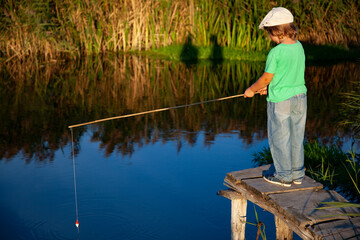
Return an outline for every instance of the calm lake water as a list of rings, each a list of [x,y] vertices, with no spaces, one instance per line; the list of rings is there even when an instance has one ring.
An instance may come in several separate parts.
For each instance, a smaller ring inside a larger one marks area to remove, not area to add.
[[[265,63],[224,62],[220,63],[202,62],[195,65],[133,56],[123,56],[72,62],[50,63],[42,65],[34,63],[9,63],[1,70],[0,83],[0,239],[226,239],[230,239],[230,200],[215,195],[220,189],[224,189],[223,180],[228,172],[254,167],[253,154],[268,146],[266,132],[266,100],[262,95],[251,99],[239,98],[125,119],[114,120],[73,129],[74,135],[77,201],[80,227],[78,232],[75,226],[76,212],[72,143],[69,125],[108,117],[197,102],[239,94],[262,74]],[[306,135],[307,139],[318,139],[325,143],[337,143],[345,150],[349,150],[351,139],[351,131],[340,126],[342,93],[352,91],[352,80],[358,80],[360,75],[360,63],[342,63],[330,64],[308,63],[306,70],[309,108]],[[248,207],[248,221],[255,224],[257,212],[259,221],[265,223],[267,239],[275,239],[275,229],[272,214],[256,208],[250,203]],[[256,239],[257,227],[248,224],[246,232],[247,239]]]

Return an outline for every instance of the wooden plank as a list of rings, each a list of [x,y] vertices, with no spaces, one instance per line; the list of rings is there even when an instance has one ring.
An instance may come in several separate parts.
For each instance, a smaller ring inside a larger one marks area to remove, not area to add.
[[[280,217],[274,216],[275,217],[276,235],[276,239],[287,240],[293,240],[293,232],[284,221],[282,221]]]
[[[300,191],[312,189],[322,189],[324,186],[320,183],[315,182],[314,180],[307,176],[305,176],[302,184],[300,185],[292,184],[292,186],[290,187],[285,187],[278,185],[269,183],[262,178],[246,179],[242,180],[241,184],[246,184],[250,186],[257,191],[264,195],[265,194],[266,195],[274,193],[282,193],[287,192]]]
[[[236,199],[241,199],[244,197],[238,192],[234,191],[230,189],[226,189],[228,190],[221,190],[216,194],[224,197],[225,197],[231,200]]]
[[[244,198],[237,198],[232,200],[231,203],[231,239],[234,240],[245,240],[245,233],[246,219],[247,203],[247,199],[243,197]]]
[[[335,191],[330,191],[322,189],[316,190],[307,190],[299,192],[290,192],[279,194],[270,194],[269,197],[275,201],[282,209],[295,217],[301,224],[303,226],[310,224],[311,225],[321,222],[337,219],[347,219],[348,217],[343,215],[349,213],[360,213],[359,209],[351,207],[352,208],[338,208],[316,209],[325,205],[319,204],[322,202],[331,202],[335,201],[340,202],[346,202],[348,201]]]
[[[320,238],[323,240],[359,240],[360,238],[360,233],[359,231],[355,232],[354,230],[348,230],[346,231],[339,232],[326,236]]]
[[[262,177],[262,172],[268,170],[271,165],[269,164],[267,165],[261,166],[256,168],[246,169],[238,171],[236,171],[228,173],[228,175],[229,177],[234,179],[237,183],[237,181],[241,182],[242,179],[257,178]]]
[[[304,183],[300,185],[295,185],[291,187],[284,187],[266,182],[264,179],[260,178],[249,179],[245,179],[240,182],[235,180],[237,182],[235,183],[232,181],[235,179],[226,177],[224,181],[230,183],[231,183],[236,186],[240,186],[250,192],[254,195],[257,195],[258,197],[267,199],[267,195],[273,193],[280,193],[289,192],[312,189],[320,189],[323,187],[322,184],[314,184],[312,179],[308,177],[304,178]]]
[[[227,178],[236,183],[243,183],[241,182],[254,183],[255,185],[259,184],[258,190],[266,194],[286,191],[303,190],[315,188],[323,188],[323,184],[319,183],[307,176],[305,176],[302,184],[298,185],[292,184],[291,188],[268,183],[264,180],[262,181],[267,184],[262,184],[261,180],[263,175],[263,171],[268,170],[271,165],[269,164],[260,167],[248,169],[232,172],[227,174]]]
[[[338,220],[326,222],[318,224],[315,225],[311,227],[312,229],[316,234],[324,239],[360,239],[360,218],[356,217],[357,218],[350,218],[343,220]]]

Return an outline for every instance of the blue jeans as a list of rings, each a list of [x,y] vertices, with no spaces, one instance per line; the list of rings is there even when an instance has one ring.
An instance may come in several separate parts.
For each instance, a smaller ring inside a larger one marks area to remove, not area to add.
[[[270,149],[274,163],[275,171],[274,176],[283,181],[302,180],[305,174],[304,167],[304,149],[303,144],[305,128],[307,107],[307,98],[306,94],[298,94],[291,98],[284,101],[275,103],[271,102],[267,102],[268,130],[268,137]]]

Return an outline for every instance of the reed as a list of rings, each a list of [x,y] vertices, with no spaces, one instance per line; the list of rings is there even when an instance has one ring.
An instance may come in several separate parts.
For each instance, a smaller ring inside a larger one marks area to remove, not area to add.
[[[346,161],[346,165],[345,163],[343,164],[344,168],[348,174],[348,178],[347,179],[351,180],[352,184],[353,185],[348,185],[349,188],[353,187],[352,192],[358,193],[357,194],[358,198],[357,199],[359,202],[360,194],[359,185],[360,169],[359,160],[359,156],[356,155],[355,150],[354,148],[353,150],[349,152],[348,157]],[[360,204],[356,203],[348,202],[320,202],[325,206],[317,208],[318,209],[334,208],[338,208],[351,207],[360,208]],[[360,213],[351,213],[347,214],[343,214],[342,216],[346,215],[347,216],[355,217],[359,217]]]
[[[109,52],[121,52],[149,50],[176,44],[184,44],[189,35],[197,47],[208,47],[218,43],[219,47],[245,51],[267,51],[270,47],[270,41],[263,32],[258,30],[258,25],[265,14],[273,7],[281,5],[290,9],[295,14],[295,22],[300,30],[299,39],[310,44],[327,44],[360,47],[360,31],[359,25],[360,13],[358,1],[341,0],[337,1],[328,0],[320,1],[293,1],[269,2],[261,0],[232,1],[222,0],[213,1],[197,0],[174,0],[170,1],[158,0],[108,0],[104,1],[88,0],[83,1],[77,0],[36,0],[32,1],[20,0],[3,0],[3,9],[0,13],[0,55],[8,59],[22,59],[26,57],[39,57],[45,59],[78,58],[85,55],[102,54]]]
[[[254,210],[256,221],[256,223],[248,222],[247,220],[246,224],[247,224],[257,227],[258,231],[257,229],[257,235],[256,240],[258,240],[261,235],[261,239],[266,240],[265,224],[260,221],[259,220],[259,219],[255,204],[253,204]]]

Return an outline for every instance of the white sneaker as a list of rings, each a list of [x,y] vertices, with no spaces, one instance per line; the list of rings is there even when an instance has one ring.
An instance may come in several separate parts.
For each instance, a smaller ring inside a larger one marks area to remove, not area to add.
[[[293,180],[293,184],[300,185],[302,184],[302,179],[296,179],[298,180]]]
[[[286,187],[291,187],[291,183],[289,180],[289,182],[282,180],[279,179],[274,176],[270,175],[267,175],[263,176],[263,179],[270,183],[280,185]]]

